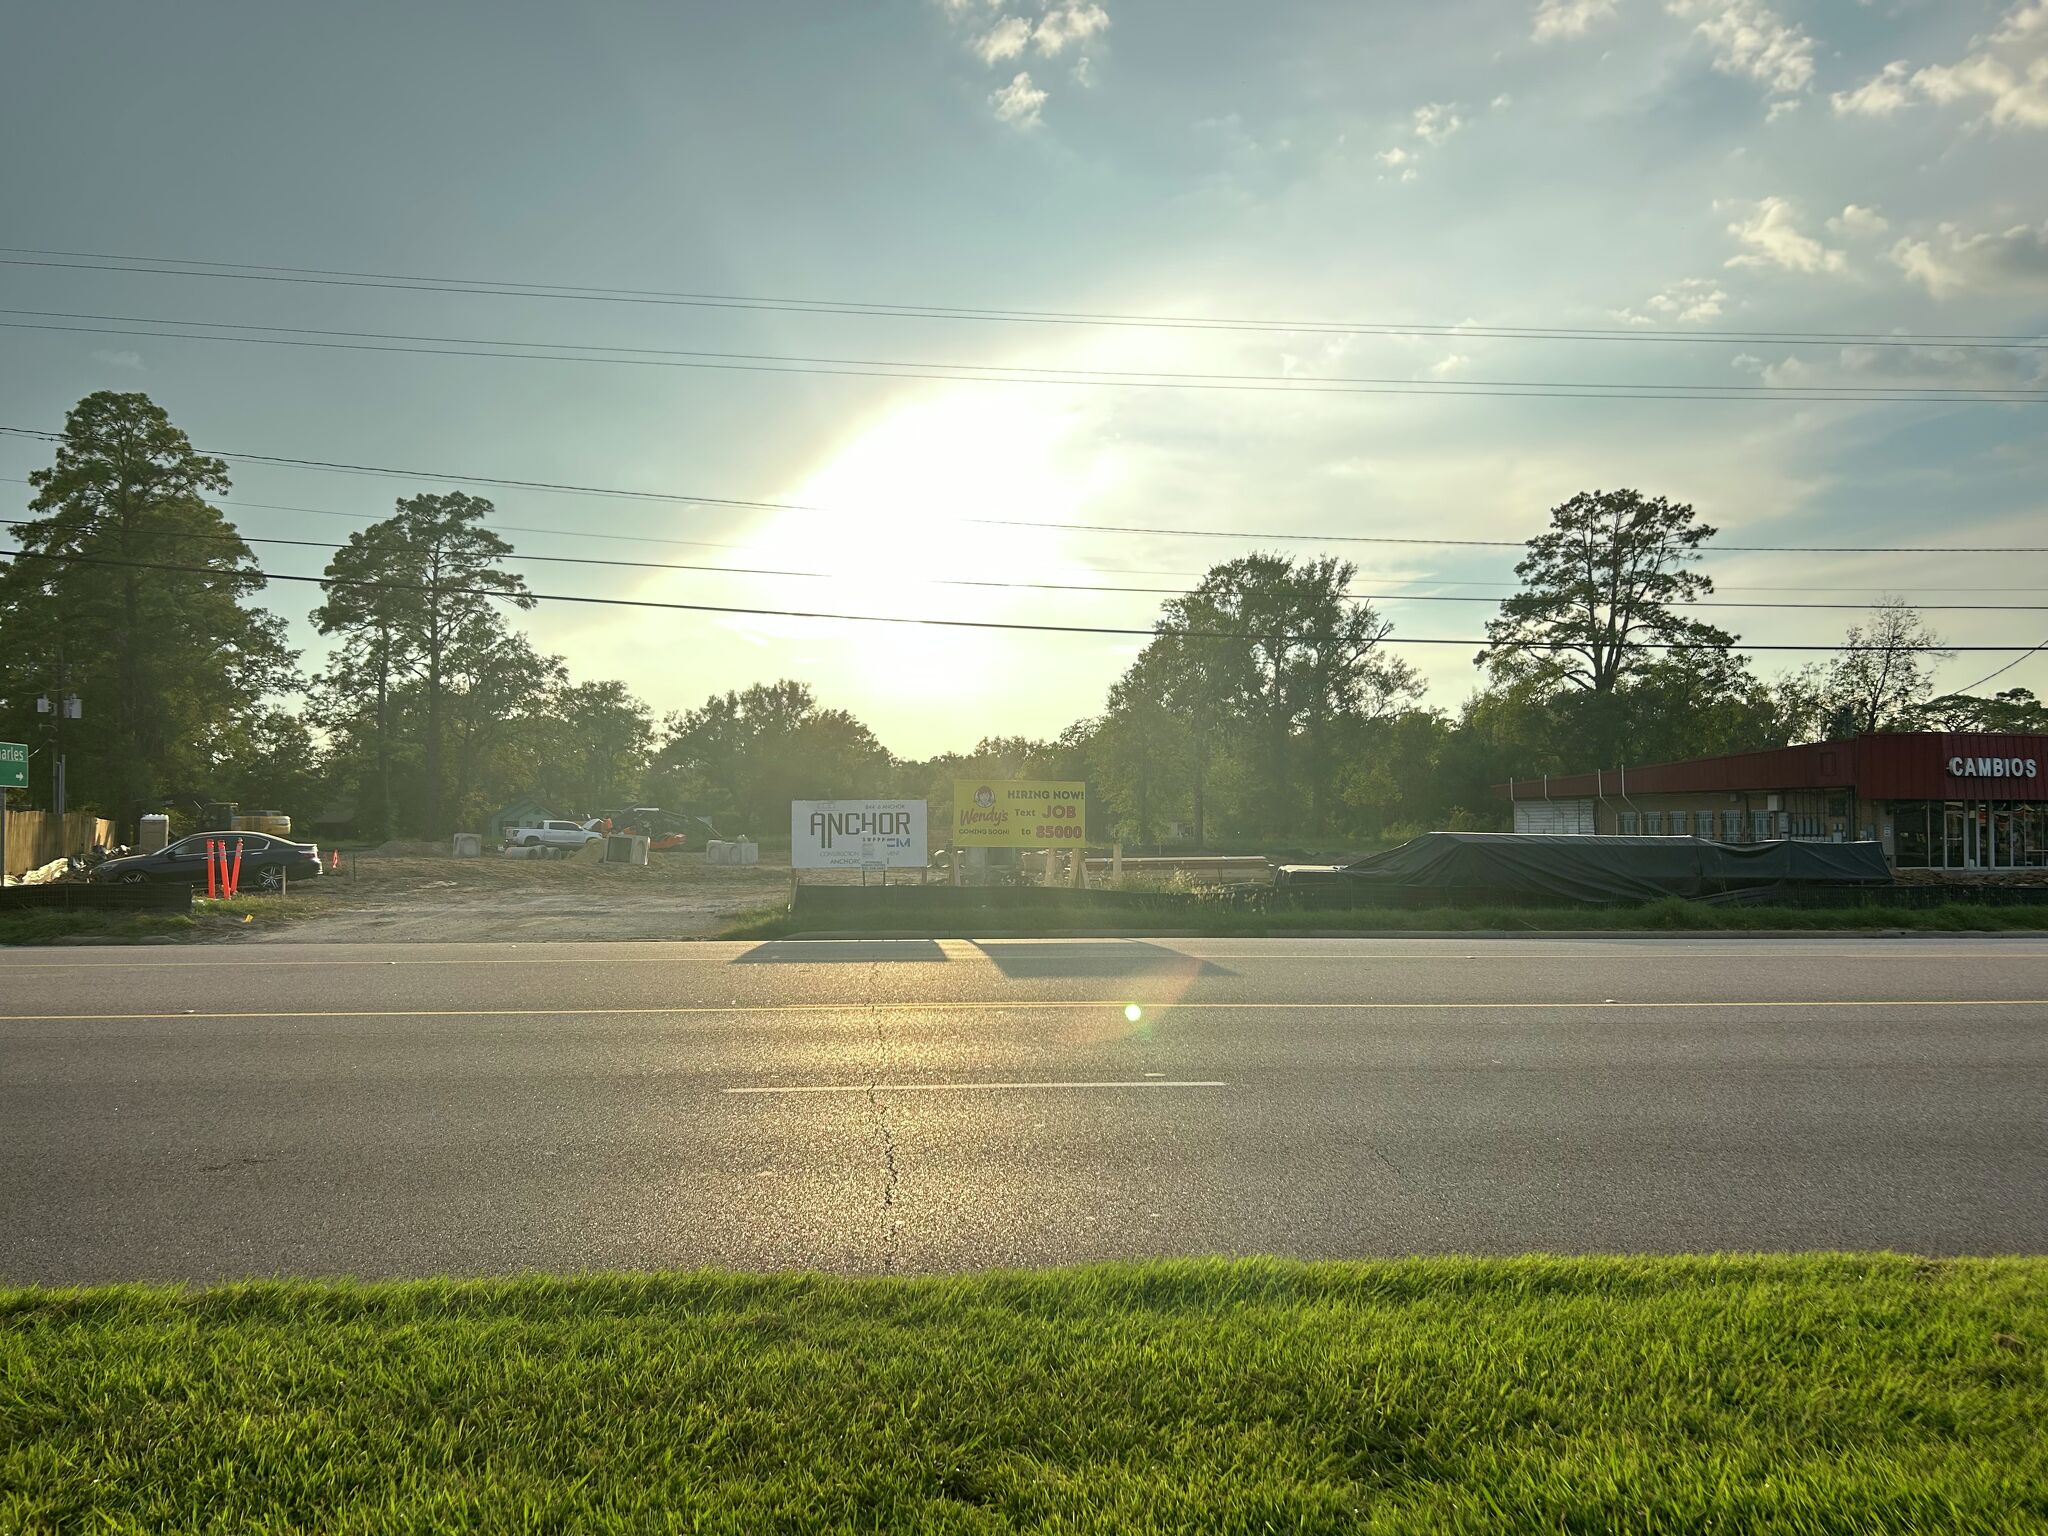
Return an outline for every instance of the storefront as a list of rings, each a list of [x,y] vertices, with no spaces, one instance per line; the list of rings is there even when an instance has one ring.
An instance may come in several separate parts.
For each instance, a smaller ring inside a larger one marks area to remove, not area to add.
[[[2048,736],[1904,732],[1744,754],[1522,779],[1494,787],[1496,795],[1511,802],[1514,831],[1616,835],[1694,835],[1732,843],[1776,840],[1879,841],[1896,868],[1973,872],[2048,868]]]

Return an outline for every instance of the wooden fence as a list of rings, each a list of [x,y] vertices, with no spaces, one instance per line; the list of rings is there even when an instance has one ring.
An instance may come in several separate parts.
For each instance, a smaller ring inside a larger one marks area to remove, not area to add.
[[[84,812],[66,813],[61,819],[51,812],[11,810],[7,813],[4,853],[4,873],[15,877],[62,857],[81,857],[96,845],[112,845],[113,823]]]

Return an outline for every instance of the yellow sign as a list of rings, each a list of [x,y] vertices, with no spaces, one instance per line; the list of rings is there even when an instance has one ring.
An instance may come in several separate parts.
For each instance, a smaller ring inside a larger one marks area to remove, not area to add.
[[[1082,846],[1086,840],[1086,790],[1083,782],[956,779],[954,783],[954,845],[969,847],[1015,847]]]

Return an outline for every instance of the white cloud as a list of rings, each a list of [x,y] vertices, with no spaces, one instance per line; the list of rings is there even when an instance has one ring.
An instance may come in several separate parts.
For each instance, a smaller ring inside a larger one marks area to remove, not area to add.
[[[1973,39],[1970,52],[1954,63],[1912,70],[1906,60],[1894,61],[1858,89],[1831,96],[1836,113],[1881,116],[1897,112],[1919,98],[1943,105],[1985,101],[1982,123],[1995,128],[2048,126],[2048,0],[2019,0],[1991,34]]]
[[[1901,239],[1892,249],[1891,258],[1910,279],[1920,282],[1935,299],[1944,299],[1964,292],[2048,293],[2048,222],[2038,227],[2018,225],[1999,232],[1966,233],[1953,223],[1941,226],[1933,240]]]
[[[1539,0],[1534,15],[1532,37],[1539,42],[1584,35],[1594,23],[1612,17],[1616,9],[1617,0]]]
[[[1715,68],[1727,74],[1746,76],[1765,86],[1772,94],[1791,95],[1810,88],[1814,72],[1814,41],[1809,35],[1785,21],[1760,0],[1667,0],[1666,10],[1675,17],[1698,18],[1694,33],[1705,40],[1713,50]]]
[[[1748,212],[1726,228],[1747,250],[1724,263],[1730,267],[1774,268],[1799,273],[1838,273],[1847,270],[1847,258],[1843,251],[1826,247],[1821,241],[1799,230],[1796,210],[1786,198],[1770,196],[1748,206]]]
[[[998,119],[1021,129],[1036,127],[1041,123],[1041,110],[1048,93],[1034,85],[1028,72],[1019,71],[1008,84],[990,93],[988,100]]]
[[[1647,299],[1640,310],[1629,309],[1615,312],[1616,317],[1632,325],[1703,324],[1722,316],[1728,297],[1726,291],[1711,279],[1687,278],[1679,281]]]
[[[1771,102],[1767,108],[1765,120],[1767,124],[1775,122],[1781,118],[1797,113],[1801,104],[1798,99],[1788,97]]]
[[[1072,69],[1072,77],[1076,85],[1086,89],[1091,88],[1094,84],[1092,59],[1088,54],[1078,56]]]
[[[1876,75],[1853,91],[1833,93],[1829,100],[1836,115],[1886,116],[1910,104],[1910,65],[1905,61],[1892,61]]]
[[[986,64],[991,66],[1022,54],[1029,43],[1032,33],[1031,25],[1021,17],[1006,14],[988,31],[969,45],[972,51]]]
[[[1873,237],[1889,230],[1889,221],[1875,208],[1850,204],[1845,206],[1841,214],[1827,219],[1826,226],[1831,232],[1851,238]]]
[[[1495,96],[1490,103],[1490,109],[1495,111],[1504,110],[1511,106],[1513,98],[1510,94],[1504,92]]]
[[[1431,376],[1438,379],[1449,379],[1462,373],[1470,365],[1471,359],[1468,355],[1452,353],[1428,367],[1425,371]]]
[[[131,371],[144,371],[145,365],[139,352],[130,349],[116,350],[98,349],[89,354],[92,360],[114,368]]]
[[[1110,26],[1110,18],[1102,7],[1087,0],[1068,0],[1051,6],[1032,34],[1032,40],[1041,57],[1055,57],[1070,44],[1084,43]]]
[[[1396,167],[1413,161],[1416,157],[1404,147],[1396,146],[1380,152],[1376,157],[1379,162],[1390,167]]]
[[[1975,51],[1953,65],[1924,68],[1914,75],[1914,85],[1930,99],[1942,105],[1981,97],[1989,101],[1982,120],[1994,127],[2048,128],[2048,0],[2020,0],[1989,39],[1979,39]]]
[[[1413,115],[1414,134],[1432,146],[1440,146],[1463,126],[1463,120],[1455,103],[1430,103],[1416,109]]]
[[[2044,363],[2026,352],[1933,345],[1865,345],[1842,346],[1835,354],[1794,354],[1770,365],[1751,358],[1759,377],[1768,385],[1813,388],[1846,382],[1881,387],[1939,386],[1999,390],[2038,387]]]

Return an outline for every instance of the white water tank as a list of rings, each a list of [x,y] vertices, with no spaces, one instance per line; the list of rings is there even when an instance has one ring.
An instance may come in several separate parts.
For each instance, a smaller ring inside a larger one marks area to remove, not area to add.
[[[607,836],[604,862],[617,864],[646,865],[649,861],[650,838],[642,835],[615,834]]]
[[[453,833],[451,853],[455,858],[480,857],[482,849],[482,838],[479,833]]]
[[[137,853],[151,853],[160,851],[167,846],[169,839],[168,833],[169,821],[167,814],[144,814],[140,819]]]

